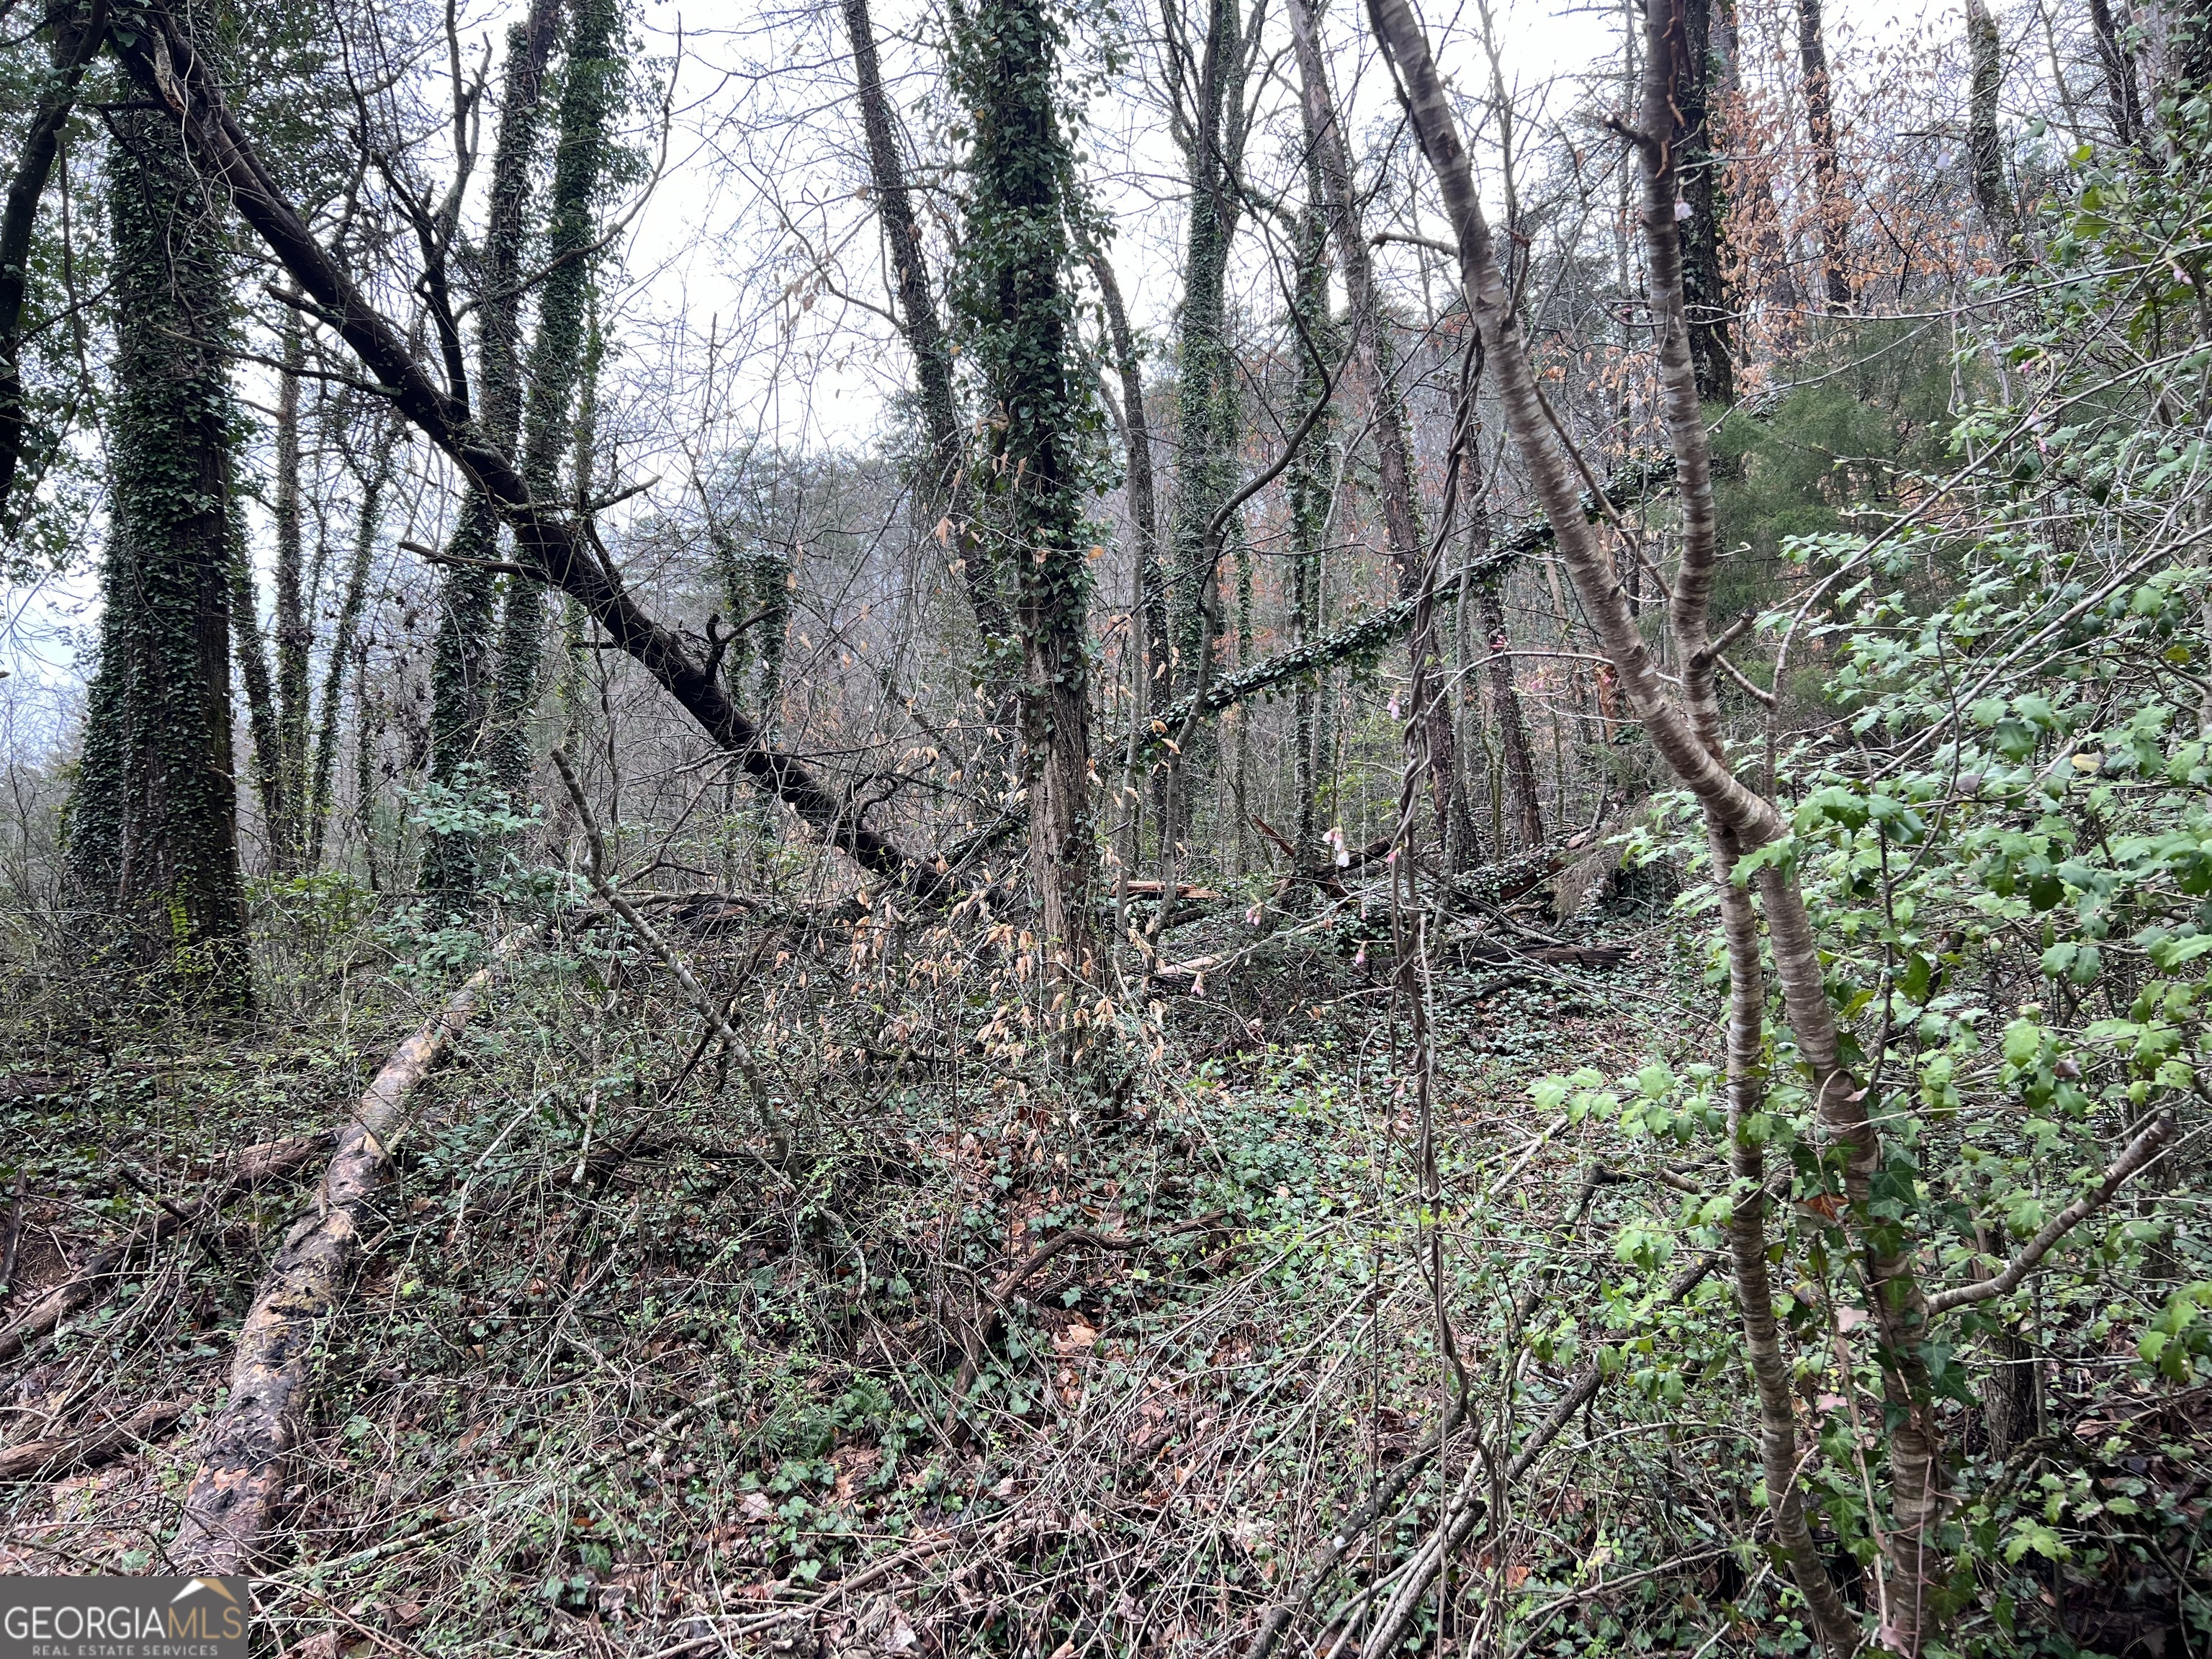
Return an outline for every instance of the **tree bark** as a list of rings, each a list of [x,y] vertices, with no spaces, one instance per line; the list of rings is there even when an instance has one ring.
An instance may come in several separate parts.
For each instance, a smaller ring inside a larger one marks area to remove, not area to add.
[[[280,875],[295,873],[303,859],[310,653],[313,638],[304,588],[300,489],[301,445],[300,422],[301,380],[305,365],[304,326],[296,311],[286,310],[275,437],[273,519],[276,541],[273,628],[276,670],[275,816],[269,826],[272,869]]]
[[[1291,651],[1310,651],[1320,637],[1326,540],[1332,517],[1332,421],[1327,414],[1316,424],[1285,473],[1291,557]],[[1330,313],[1328,226],[1316,148],[1309,143],[1306,169],[1309,201],[1298,225],[1295,299],[1301,335],[1297,400],[1299,407],[1310,407],[1328,393],[1325,358],[1333,354],[1334,335]],[[1328,680],[1326,666],[1319,665],[1297,678],[1293,695],[1294,783],[1297,811],[1293,862],[1301,872],[1317,866],[1322,855],[1318,781],[1319,710]]]
[[[1690,323],[1692,354],[1701,400],[1727,406],[1735,402],[1731,305],[1723,259],[1725,200],[1721,158],[1717,152],[1713,106],[1716,57],[1711,25],[1713,0],[1686,0],[1683,15],[1688,64],[1679,93],[1677,137],[1681,198],[1690,211],[1683,223],[1685,299]]]
[[[2005,176],[1999,126],[1999,100],[2002,80],[2001,42],[1996,24],[1984,0],[1966,0],[1966,15],[1971,70],[1969,106],[1969,159],[1974,197],[2006,264],[2016,258],[2011,245],[2019,226]]]
[[[1141,647],[1148,703],[1153,694],[1164,695],[1170,687],[1170,640],[1169,625],[1167,573],[1162,561],[1156,481],[1152,465],[1152,441],[1141,364],[1114,268],[1103,250],[1092,249],[1087,263],[1099,285],[1121,390],[1127,464],[1127,495],[1136,538],[1141,617]]]
[[[1798,0],[1799,43],[1803,94],[1814,175],[1814,198],[1821,242],[1823,288],[1829,310],[1838,313],[1848,313],[1854,303],[1848,249],[1848,206],[1843,193],[1829,71],[1826,54],[1821,0]]]
[[[1753,1135],[1752,1120],[1765,1109],[1765,985],[1751,892],[1734,878],[1737,854],[1733,833],[1709,814],[1707,826],[1730,977],[1727,1042],[1728,1117],[1734,1205],[1727,1231],[1735,1296],[1759,1406],[1759,1445],[1769,1513],[1789,1571],[1811,1613],[1817,1638],[1830,1659],[1847,1659],[1859,1646],[1857,1626],[1820,1557],[1807,1519],[1790,1366],[1774,1310],[1767,1254],[1765,1176],[1762,1146]]]
[[[6,509],[21,456],[27,429],[20,356],[36,212],[59,151],[60,137],[73,109],[84,70],[99,49],[106,30],[106,0],[96,0],[87,16],[58,6],[51,18],[51,65],[25,135],[0,215],[0,523],[9,522]]]
[[[570,0],[571,27],[564,53],[544,276],[539,284],[538,324],[528,361],[520,471],[534,499],[550,503],[562,498],[560,461],[573,436],[573,416],[585,354],[596,226],[594,203],[612,152],[611,128],[621,88],[622,68],[614,51],[619,17],[614,0]],[[501,622],[492,721],[490,777],[498,787],[517,797],[526,787],[532,763],[530,723],[538,701],[544,629],[544,589],[542,582],[515,578],[508,582]]]
[[[1511,565],[1492,558],[1493,525],[1475,438],[1469,434],[1460,483],[1468,524],[1469,565],[1482,573],[1471,577],[1486,654],[1485,665],[1492,715],[1498,731],[1502,777],[1510,805],[1510,823],[1522,851],[1542,846],[1545,836],[1536,769],[1511,657],[1511,643],[1504,614],[1503,589]],[[1502,845],[1496,852],[1503,859],[1506,850]]]
[[[2116,133],[2122,145],[2134,149],[2142,143],[2144,125],[2136,55],[2124,33],[2129,21],[2124,14],[2116,15],[2109,0],[2089,0],[2089,15]]]
[[[353,554],[342,596],[322,690],[307,813],[306,867],[312,872],[321,866],[331,805],[332,786],[346,665],[354,657],[381,518],[383,495],[392,474],[392,454],[403,431],[394,421],[378,422],[379,441],[361,483]],[[363,686],[356,680],[356,710],[364,709]]]
[[[416,1030],[386,1061],[356,1106],[352,1120],[343,1131],[312,1211],[294,1224],[264,1276],[240,1332],[231,1369],[228,1401],[204,1432],[200,1465],[184,1498],[182,1525],[169,1553],[195,1571],[227,1575],[247,1571],[261,1551],[261,1539],[283,1496],[290,1455],[302,1437],[310,1383],[310,1362],[348,1285],[392,1147],[406,1127],[409,1097],[473,1015],[500,963],[518,951],[528,935],[519,930],[501,943],[491,963],[468,978],[436,1015]]]
[[[1194,55],[1183,33],[1181,0],[1163,0],[1163,17],[1175,62],[1178,125],[1188,172],[1188,199],[1177,380],[1176,478],[1170,528],[1173,671],[1168,694],[1184,696],[1212,676],[1215,650],[1225,629],[1218,569],[1220,551],[1237,539],[1234,531],[1211,545],[1207,527],[1237,489],[1241,423],[1236,366],[1228,337],[1227,270],[1241,207],[1238,186],[1244,128],[1243,91],[1259,13],[1248,33],[1237,0],[1204,0],[1206,33]],[[1186,834],[1197,788],[1181,785],[1211,764],[1211,747],[1176,758],[1166,787],[1162,830],[1164,859]],[[1180,66],[1194,64],[1195,83],[1184,86]]]
[[[1071,354],[1071,297],[1065,289],[1067,147],[1056,106],[1056,30],[1042,0],[985,0],[958,44],[956,83],[975,121],[960,293],[992,410],[992,453],[979,471],[1015,574],[1016,618],[1024,659],[1020,708],[1030,811],[1030,870],[1040,904],[1042,946],[1062,974],[1089,980],[1096,972],[1092,895],[1097,859],[1090,810],[1089,592],[1078,441],[1088,398]]]

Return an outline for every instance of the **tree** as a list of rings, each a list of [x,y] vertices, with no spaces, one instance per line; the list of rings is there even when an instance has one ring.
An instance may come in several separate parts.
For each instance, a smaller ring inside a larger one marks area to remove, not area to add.
[[[1091,807],[1088,604],[1091,589],[1083,523],[1086,450],[1097,421],[1085,378],[1073,363],[1069,139],[1058,108],[1064,94],[1056,72],[1063,28],[1042,0],[982,0],[957,22],[954,84],[972,114],[958,299],[986,395],[985,446],[976,472],[1012,583],[1024,665],[1020,707],[1030,829],[1030,871],[1039,900],[1043,946],[1066,972],[1085,979],[1093,974],[1095,849]]]
[[[525,483],[538,501],[560,500],[560,463],[572,440],[572,418],[584,361],[597,230],[594,208],[613,151],[610,128],[622,96],[623,69],[616,51],[618,14],[615,0],[570,0],[570,29],[564,52],[546,243],[537,328],[527,364],[527,401],[522,422],[520,465]],[[544,584],[520,576],[508,582],[501,627],[490,744],[492,781],[512,795],[526,785],[532,762],[528,723],[538,704],[544,628]],[[589,480],[578,480],[577,495],[585,494]]]
[[[561,0],[533,0],[525,21],[510,28],[489,191],[489,206],[475,288],[477,336],[474,416],[488,442],[502,451],[514,448],[521,424],[522,390],[520,314],[526,231],[544,82],[557,33]],[[431,778],[451,788],[484,762],[493,694],[499,516],[487,494],[471,480],[446,550],[432,674]],[[424,848],[422,884],[428,889],[472,893],[478,878],[478,850],[470,836],[456,834],[429,836]]]
[[[1330,89],[1313,9],[1304,0],[1289,0],[1290,17],[1300,71],[1304,131],[1314,155],[1321,198],[1347,290],[1353,363],[1369,405],[1389,551],[1401,599],[1414,597],[1434,580],[1434,556],[1416,498],[1414,470],[1405,407],[1368,243],[1355,201],[1350,161]],[[1438,845],[1446,866],[1476,856],[1475,836],[1455,757],[1450,711],[1442,688],[1443,665],[1439,636],[1432,625],[1417,628],[1408,637],[1408,744],[1418,743],[1423,756]]]
[[[1833,102],[1825,40],[1822,0],[1797,0],[1802,94],[1814,168],[1814,198],[1820,232],[1823,288],[1828,310],[1839,313],[1850,311],[1853,297],[1849,248],[1849,210],[1843,191]]]
[[[1179,0],[1167,0],[1163,9],[1175,137],[1183,152],[1188,179],[1188,213],[1176,385],[1176,475],[1170,529],[1174,672],[1166,690],[1178,696],[1205,682],[1224,626],[1217,554],[1208,550],[1207,526],[1236,489],[1241,427],[1236,365],[1230,341],[1226,273],[1242,210],[1241,173],[1249,118],[1244,101],[1246,80],[1259,45],[1263,4],[1245,19],[1237,0],[1204,0],[1204,37],[1194,43]],[[1162,836],[1175,839],[1190,805],[1187,799],[1173,801]]]
[[[88,696],[82,757],[70,810],[68,866],[85,943],[100,956],[163,975],[185,996],[213,1007],[242,1011],[253,1000],[237,835],[229,664],[234,532],[230,434],[236,416],[224,368],[231,296],[219,225],[173,123],[141,107],[116,112],[108,191],[116,277],[113,401],[109,427],[110,513],[98,665]]]
[[[927,447],[915,497],[916,528],[924,539],[945,532],[940,544],[952,551],[980,638],[979,675],[994,719],[1009,716],[1015,691],[1006,665],[1013,631],[995,564],[976,535],[970,507],[972,492],[951,356],[899,152],[894,120],[884,86],[867,0],[843,0],[875,203],[890,254],[899,325],[915,362],[916,388]]]
[[[1856,1623],[1811,1539],[1796,1462],[1794,1408],[1769,1308],[1762,1311],[1764,1176],[1751,1121],[1764,1107],[1765,990],[1747,869],[1737,869],[1787,837],[1787,819],[1729,766],[1718,720],[1716,647],[1708,618],[1717,548],[1710,464],[1683,301],[1672,137],[1684,49],[1680,1],[1650,8],[1642,126],[1629,132],[1646,165],[1644,224],[1668,430],[1679,469],[1684,519],[1680,561],[1667,611],[1682,672],[1680,696],[1668,691],[1605,548],[1577,508],[1573,466],[1546,412],[1468,160],[1424,33],[1407,0],[1370,0],[1376,35],[1401,75],[1415,134],[1437,180],[1457,239],[1466,300],[1480,328],[1514,443],[1613,669],[1659,755],[1706,815],[1732,973],[1728,1072],[1739,1190],[1733,1222],[1741,1306],[1761,1407],[1760,1445],[1776,1536],[1831,1659],[1846,1659],[1860,1644]],[[1829,1003],[1810,917],[1793,872],[1770,854],[1755,866],[1769,948],[1809,1096],[1833,1152],[1839,1209],[1869,1283],[1883,1370],[1891,1492],[1884,1551],[1887,1638],[1907,1652],[1918,1650],[1938,1561],[1939,1453],[1923,1344],[1929,1311],[1914,1267],[1917,1240],[1871,1210],[1875,1178],[1887,1178],[1888,1156]]]

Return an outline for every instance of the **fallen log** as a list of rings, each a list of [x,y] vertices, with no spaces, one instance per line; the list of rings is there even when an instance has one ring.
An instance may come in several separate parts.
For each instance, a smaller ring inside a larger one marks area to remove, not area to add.
[[[113,1462],[170,1428],[180,1418],[189,1402],[168,1400],[143,1407],[127,1419],[80,1436],[41,1438],[0,1449],[0,1482],[51,1480]]]
[[[293,1226],[264,1275],[240,1333],[231,1370],[229,1399],[204,1433],[200,1464],[185,1498],[182,1527],[170,1550],[173,1559],[198,1573],[234,1574],[245,1571],[283,1492],[289,1455],[300,1438],[317,1328],[331,1316],[360,1249],[361,1227],[397,1139],[405,1127],[408,1101],[446,1048],[474,1015],[499,963],[519,951],[527,933],[518,930],[498,945],[493,962],[474,974],[392,1054],[358,1102],[322,1181],[313,1208]]]
[[[101,1291],[120,1280],[132,1256],[217,1212],[225,1204],[263,1182],[305,1166],[332,1144],[326,1135],[289,1138],[244,1148],[212,1189],[190,1207],[158,1203],[158,1213],[120,1242],[93,1255],[81,1273],[52,1288],[0,1333],[0,1364],[11,1360],[33,1341],[55,1329],[63,1320],[90,1304]]]

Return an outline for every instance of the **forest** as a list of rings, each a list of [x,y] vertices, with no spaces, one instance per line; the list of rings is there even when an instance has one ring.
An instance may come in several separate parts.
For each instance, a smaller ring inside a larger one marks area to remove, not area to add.
[[[1637,1655],[2186,1659],[2212,1651],[2212,0],[787,0],[688,15],[669,0],[0,0],[0,1577],[207,1575],[251,1583],[252,1651],[272,1655],[1316,1659]]]

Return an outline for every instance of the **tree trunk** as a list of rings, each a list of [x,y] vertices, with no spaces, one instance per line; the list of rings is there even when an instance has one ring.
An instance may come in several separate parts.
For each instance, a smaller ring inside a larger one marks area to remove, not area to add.
[[[96,953],[156,974],[190,1000],[230,1010],[251,1006],[252,984],[237,837],[230,672],[230,392],[225,373],[229,285],[203,188],[172,120],[137,107],[113,112],[109,192],[118,319],[109,425],[110,494],[99,665],[89,692],[83,753],[70,817],[69,869],[89,945]]]
[[[226,1575],[247,1571],[259,1553],[261,1536],[283,1496],[289,1459],[302,1437],[310,1386],[310,1365],[349,1282],[392,1147],[406,1127],[409,1098],[476,1010],[499,961],[514,954],[528,936],[517,931],[501,944],[492,963],[478,970],[391,1056],[362,1097],[338,1143],[312,1209],[292,1227],[264,1278],[240,1329],[225,1404],[204,1432],[200,1465],[184,1498],[183,1523],[169,1553],[193,1571]]]
[[[1971,69],[1968,147],[1973,194],[2005,264],[2011,264],[2015,256],[2011,245],[2017,230],[2017,217],[2005,178],[1999,124],[1999,100],[2002,79],[2001,43],[1996,24],[1984,0],[1966,0],[1966,15]]]
[[[257,587],[243,526],[237,513],[231,514],[228,526],[229,599],[234,652],[246,705],[247,728],[252,750],[252,777],[262,810],[264,835],[270,839],[271,872],[283,868],[275,848],[276,827],[283,816],[278,715],[265,641],[260,629]]]
[[[619,19],[615,0],[571,0],[571,27],[565,51],[546,247],[547,271],[539,286],[538,320],[529,360],[520,470],[534,499],[550,502],[562,499],[560,462],[573,437],[573,416],[585,352],[596,227],[593,204],[612,153],[611,126],[620,96],[623,70],[615,50]],[[530,723],[538,705],[544,628],[544,583],[517,577],[508,582],[501,624],[493,720],[491,779],[512,796],[527,786],[532,763]]]
[[[1309,650],[1320,637],[1323,560],[1332,513],[1332,420],[1324,413],[1291,460],[1285,478],[1290,519],[1291,650]],[[1300,335],[1297,404],[1310,408],[1328,393],[1327,363],[1334,344],[1330,308],[1328,228],[1316,146],[1307,144],[1308,205],[1297,225],[1296,303]],[[1297,811],[1293,862],[1300,872],[1316,866],[1322,856],[1318,781],[1318,708],[1329,680],[1325,666],[1298,678],[1293,696],[1293,775]]]
[[[1798,0],[1800,56],[1806,114],[1814,173],[1814,202],[1820,226],[1824,290],[1829,311],[1839,313],[1850,312],[1853,301],[1848,250],[1848,204],[1843,193],[1830,79],[1825,46],[1821,0]]]
[[[344,676],[348,663],[354,656],[381,517],[383,494],[391,479],[394,453],[401,432],[396,422],[380,420],[374,428],[379,437],[366,471],[357,475],[362,488],[352,559],[341,599],[322,690],[307,814],[306,868],[312,872],[321,866],[330,814]],[[365,675],[356,680],[356,720],[365,722]]]
[[[313,635],[304,590],[300,488],[301,454],[300,402],[301,373],[305,366],[304,327],[296,311],[286,309],[275,436],[275,471],[272,512],[276,540],[273,627],[276,667],[276,817],[269,826],[272,872],[283,876],[296,872],[303,858],[310,655]]]
[[[2136,56],[2124,33],[2128,21],[2124,15],[2117,17],[2109,0],[2089,0],[2089,14],[2116,133],[2122,145],[2133,148],[2140,145],[2145,131]]]
[[[1691,331],[1691,349],[1700,398],[1706,403],[1731,406],[1735,401],[1731,305],[1723,260],[1723,228],[1726,207],[1721,160],[1716,148],[1712,101],[1716,61],[1711,0],[1686,0],[1683,10],[1688,64],[1680,92],[1679,167],[1682,199],[1691,210],[1682,224],[1685,293]]]
[[[27,433],[19,357],[37,210],[59,151],[60,138],[73,108],[85,69],[98,51],[105,31],[106,6],[96,3],[87,16],[58,5],[50,15],[51,61],[26,131],[0,215],[0,525],[14,522],[7,508]]]
[[[520,425],[522,400],[520,310],[526,212],[545,73],[558,28],[561,0],[532,0],[525,21],[508,30],[500,124],[494,149],[488,216],[476,294],[478,332],[475,417],[486,443],[504,453],[514,451]],[[500,516],[488,493],[472,483],[466,489],[447,550],[432,665],[431,776],[437,784],[456,787],[487,763],[495,677],[495,627],[498,618],[496,574],[488,566],[498,555]],[[425,842],[422,883],[426,889],[472,895],[480,878],[480,852],[473,837],[459,834],[432,836]]]
[[[1431,550],[1416,497],[1407,418],[1368,246],[1354,197],[1349,158],[1334,106],[1313,13],[1305,0],[1290,0],[1289,13],[1301,75],[1304,131],[1316,166],[1322,198],[1347,291],[1353,362],[1370,409],[1388,547],[1401,600],[1420,593],[1432,579]],[[1445,858],[1456,843],[1472,854],[1474,836],[1455,765],[1449,707],[1441,690],[1444,656],[1431,613],[1408,636],[1408,741],[1422,750],[1436,835]]]
[[[1152,441],[1140,361],[1115,270],[1103,249],[1094,246],[1087,253],[1088,264],[1099,287],[1121,392],[1121,428],[1127,459],[1125,491],[1135,536],[1133,580],[1127,645],[1131,695],[1130,726],[1122,744],[1124,762],[1117,805],[1128,827],[1117,866],[1114,929],[1116,945],[1128,928],[1127,882],[1141,855],[1143,792],[1137,787],[1137,771],[1144,750],[1139,733],[1147,726],[1155,689],[1164,690],[1170,659],[1165,572],[1161,557],[1156,484],[1152,469]]]
[[[983,0],[959,43],[955,82],[975,119],[960,292],[993,416],[993,448],[978,471],[1015,573],[1016,619],[1024,653],[1021,715],[1030,821],[1030,871],[1040,902],[1042,946],[1062,974],[1089,979],[1096,973],[1092,897],[1096,859],[1090,802],[1088,576],[1079,446],[1089,396],[1071,354],[1072,300],[1061,279],[1068,252],[1062,182],[1069,168],[1067,139],[1055,111],[1057,27],[1042,0]]]
[[[1227,267],[1240,213],[1237,186],[1243,136],[1243,93],[1251,46],[1240,18],[1237,0],[1205,0],[1206,36],[1194,56],[1195,83],[1186,87],[1178,67],[1176,82],[1189,191],[1177,383],[1176,486],[1170,526],[1172,696],[1182,696],[1211,674],[1214,651],[1225,629],[1217,547],[1208,546],[1207,527],[1237,489],[1241,423],[1235,362],[1228,337]],[[1170,769],[1164,848],[1184,837],[1198,788],[1186,775],[1204,771],[1211,754],[1211,738],[1201,752],[1179,757]],[[1172,0],[1165,11],[1178,66],[1193,57],[1180,28],[1182,15]]]
[[[917,393],[928,451],[916,490],[917,526],[924,538],[938,536],[953,555],[981,639],[980,682],[996,720],[1012,718],[1014,689],[1007,662],[1014,631],[995,566],[972,520],[964,441],[949,349],[934,298],[882,77],[867,0],[842,0],[854,52],[855,77],[876,204],[890,252],[900,328],[915,358]]]
[[[1127,463],[1127,496],[1137,540],[1144,677],[1149,690],[1164,694],[1169,689],[1170,641],[1166,574],[1161,557],[1156,481],[1152,465],[1152,441],[1141,366],[1119,284],[1109,260],[1102,250],[1094,249],[1088,255],[1088,264],[1100,288],[1121,391]]]
[[[1666,415],[1683,501],[1682,554],[1668,612],[1684,688],[1679,702],[1669,696],[1601,542],[1575,509],[1574,471],[1544,410],[1464,150],[1421,27],[1406,0],[1370,0],[1377,33],[1400,72],[1414,131],[1438,180],[1457,238],[1468,305],[1482,330],[1515,445],[1618,680],[1661,757],[1743,854],[1782,839],[1788,825],[1776,806],[1738,780],[1720,751],[1708,614],[1717,553],[1709,455],[1690,356],[1682,293],[1669,110],[1680,52],[1680,19],[1669,5],[1652,6],[1644,131],[1635,135],[1646,164],[1645,231]],[[1913,1235],[1870,1217],[1874,1179],[1888,1161],[1864,1088],[1846,1066],[1809,918],[1792,872],[1770,865],[1758,874],[1777,980],[1824,1134],[1842,1156],[1844,1224],[1865,1269],[1884,1376],[1892,1479],[1887,1553],[1891,1644],[1917,1652],[1926,1628],[1926,1593],[1940,1564],[1933,1528],[1940,1508],[1938,1448],[1921,1347],[1928,1307],[1912,1265]]]
[[[1509,804],[1505,816],[1522,851],[1541,847],[1545,838],[1536,769],[1518,690],[1503,605],[1503,590],[1510,566],[1502,564],[1473,578],[1492,714],[1499,736],[1501,778]],[[1475,439],[1469,434],[1461,476],[1461,490],[1468,521],[1469,564],[1484,565],[1492,562],[1492,521]],[[1507,849],[1502,846],[1495,849],[1502,860]]]

